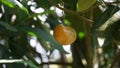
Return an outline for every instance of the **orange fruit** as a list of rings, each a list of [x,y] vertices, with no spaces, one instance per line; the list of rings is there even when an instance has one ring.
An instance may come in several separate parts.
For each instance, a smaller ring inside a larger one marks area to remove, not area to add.
[[[53,33],[53,37],[54,37],[56,41],[62,45],[68,45],[73,43],[76,39],[76,32],[72,27],[68,26],[64,26],[63,24],[61,24],[57,25],[54,29]]]

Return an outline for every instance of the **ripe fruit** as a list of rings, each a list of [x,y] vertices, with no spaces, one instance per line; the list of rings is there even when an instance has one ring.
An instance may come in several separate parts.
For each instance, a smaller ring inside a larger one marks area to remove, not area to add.
[[[76,40],[76,32],[72,27],[68,26],[64,26],[63,24],[60,24],[56,26],[53,32],[53,35],[56,41],[62,45],[66,45],[71,44]]]

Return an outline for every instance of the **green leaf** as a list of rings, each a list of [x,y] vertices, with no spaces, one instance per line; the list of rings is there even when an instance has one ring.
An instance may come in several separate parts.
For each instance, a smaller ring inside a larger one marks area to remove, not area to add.
[[[1,2],[9,7],[14,8],[15,4],[14,6],[14,0],[1,0]]]
[[[18,1],[15,0],[16,5],[22,10],[26,12],[27,14],[28,12],[27,7],[26,9],[23,5],[23,4]]]
[[[8,30],[15,32],[17,32],[17,29],[14,27],[5,22],[1,21],[0,20],[0,25],[1,25],[7,29]]]
[[[26,12],[27,14],[28,12],[27,8],[26,8],[21,4],[23,3],[18,2],[20,1],[14,0],[1,0],[1,2],[9,7],[14,8],[15,8],[16,5],[22,10]]]
[[[32,68],[40,68],[34,64],[30,61],[23,61],[20,63],[25,63],[31,67]]]
[[[40,39],[50,42],[52,50],[53,49],[57,49],[61,51],[62,52],[66,53],[61,45],[57,43],[53,37],[49,32],[44,29],[41,29],[37,27],[35,28],[31,28],[27,26],[21,26],[20,30],[21,29],[24,30],[26,32],[30,32],[34,33],[37,37],[39,39]]]

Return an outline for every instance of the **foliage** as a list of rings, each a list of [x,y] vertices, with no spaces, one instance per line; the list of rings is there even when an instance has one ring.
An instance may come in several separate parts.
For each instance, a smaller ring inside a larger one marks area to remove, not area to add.
[[[0,60],[0,68],[4,68],[2,67],[9,68],[42,68],[47,64],[61,64],[62,67],[69,65],[73,68],[95,68],[96,64],[98,67],[96,68],[119,68],[120,64],[120,57],[119,59],[120,53],[120,11],[119,4],[120,2],[117,0],[116,1],[112,0],[114,2],[107,2],[103,0],[94,0],[94,4],[89,6],[83,11],[77,11],[80,6],[78,6],[80,1],[80,0],[0,0]],[[65,55],[68,54],[62,46],[57,42],[56,41],[50,32],[53,30],[56,25],[60,24],[61,23],[71,26],[72,27],[76,30],[77,34],[78,35],[76,40],[71,46],[72,57],[73,61],[71,63],[67,63]],[[60,54],[62,57],[58,60],[55,62],[49,62],[49,59],[46,64],[44,61],[41,61],[41,63],[38,63],[35,58],[37,56],[41,60],[43,60],[42,56],[46,55],[48,59],[52,54],[52,53],[55,49],[59,50]],[[31,38],[37,38],[37,40],[36,45],[37,43],[41,44],[37,47],[43,47],[40,49],[35,46],[32,46],[30,43]],[[62,10],[61,15],[62,16],[58,16],[61,14],[57,14],[57,9]],[[48,56],[47,54],[50,50],[50,54]],[[41,10],[37,11],[39,10],[37,9],[43,9]],[[36,50],[40,50],[40,52],[38,51]],[[82,4],[86,6],[82,3],[79,4]],[[43,19],[40,18],[45,18]]]

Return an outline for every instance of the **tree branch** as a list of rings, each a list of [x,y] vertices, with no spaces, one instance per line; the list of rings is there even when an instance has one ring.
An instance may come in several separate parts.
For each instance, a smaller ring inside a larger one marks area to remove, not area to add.
[[[53,5],[67,13],[72,14],[70,15],[75,15],[78,19],[83,20],[89,22],[94,22],[91,20],[86,18],[79,15],[80,14],[72,10],[65,8],[63,8],[58,5],[52,0],[48,0],[51,4],[52,5]]]
[[[72,63],[68,63],[62,62],[48,62],[39,64],[41,66],[42,65],[46,65],[47,63],[47,65],[51,64],[62,65],[72,66]]]

